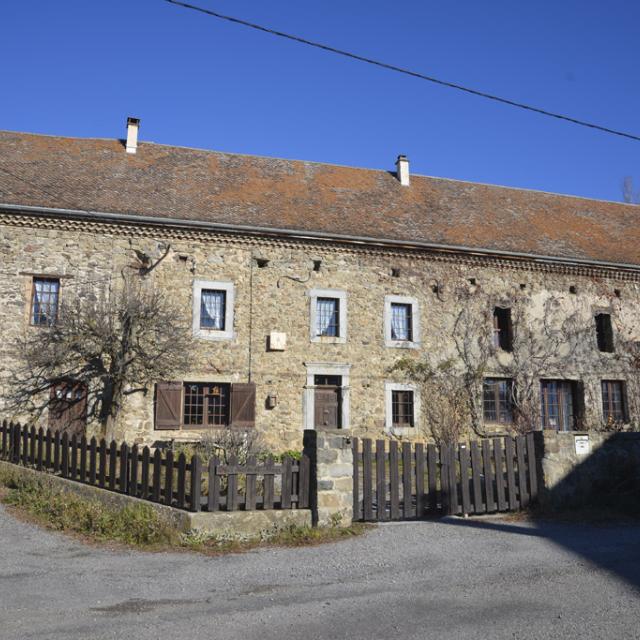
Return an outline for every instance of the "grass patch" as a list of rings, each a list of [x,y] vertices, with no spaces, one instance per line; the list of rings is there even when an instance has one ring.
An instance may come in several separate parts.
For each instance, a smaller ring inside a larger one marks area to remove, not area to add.
[[[119,509],[115,508],[111,509],[99,502],[85,499],[74,494],[55,489],[45,478],[41,480],[23,477],[16,473],[1,471],[0,482],[6,489],[2,498],[4,503],[14,508],[34,521],[51,529],[86,536],[98,541],[114,541],[141,547],[163,546],[177,544],[179,536],[175,531],[161,521],[154,510],[149,506],[143,505],[129,506]]]
[[[316,528],[292,526],[282,530],[267,532],[260,538],[239,541],[195,531],[187,534],[181,534],[163,522],[154,509],[144,504],[120,508],[112,507],[57,489],[45,476],[41,479],[28,477],[16,472],[0,469],[0,500],[7,505],[21,518],[53,530],[71,534],[85,542],[94,543],[118,543],[148,551],[191,551],[212,555],[246,551],[260,547],[275,546],[297,546],[314,545],[347,539],[364,533],[371,526],[355,523],[347,528],[339,525]]]

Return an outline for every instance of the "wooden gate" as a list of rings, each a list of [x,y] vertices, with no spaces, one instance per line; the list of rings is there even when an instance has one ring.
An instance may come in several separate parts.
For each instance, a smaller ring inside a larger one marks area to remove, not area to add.
[[[371,439],[353,439],[354,471],[353,481],[354,519],[368,521],[415,519],[430,515],[468,515],[519,510],[527,507],[538,496],[538,478],[534,433],[524,436],[486,439],[465,444],[436,446],[429,444],[376,440],[375,445]]]

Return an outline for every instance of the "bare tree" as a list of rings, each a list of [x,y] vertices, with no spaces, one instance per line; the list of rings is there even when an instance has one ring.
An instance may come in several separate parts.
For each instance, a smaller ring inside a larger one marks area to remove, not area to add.
[[[418,386],[418,391],[423,401],[423,422],[419,427],[439,445],[455,443],[463,436],[471,419],[469,400],[464,372],[457,368],[453,360],[444,360],[434,365],[427,359],[418,361],[407,356],[398,360],[389,371],[393,373],[399,373]]]
[[[422,395],[427,427],[437,441],[455,441],[470,428],[481,437],[487,437],[483,416],[483,381],[488,374],[512,379],[510,402],[513,414],[513,431],[526,433],[539,427],[540,415],[539,387],[541,378],[552,375],[561,379],[569,363],[589,362],[592,355],[593,321],[576,305],[557,296],[546,299],[537,314],[532,313],[530,294],[515,290],[503,296],[489,295],[478,285],[469,286],[467,281],[457,280],[440,286],[448,289],[458,303],[451,330],[455,355],[439,362],[429,353],[420,361],[404,357],[393,366],[392,371],[402,373],[418,386]],[[494,342],[493,312],[496,307],[510,308],[512,347],[509,352],[502,351]]]
[[[70,383],[84,391],[71,401],[86,403],[86,418],[97,420],[104,435],[114,437],[116,419],[126,396],[138,393],[146,393],[155,381],[172,378],[188,369],[194,354],[193,342],[182,312],[169,303],[159,292],[150,289],[146,281],[136,276],[135,280],[126,280],[119,288],[111,287],[97,296],[91,292],[81,292],[61,304],[56,322],[50,326],[30,330],[19,346],[21,365],[14,375],[15,382],[10,392],[10,405],[16,413],[27,413],[33,417],[40,417],[46,410],[56,407],[58,400],[52,390],[62,383]]]
[[[501,368],[502,373],[513,380],[511,403],[513,408],[514,420],[513,427],[516,432],[525,433],[539,428],[540,414],[539,379],[550,376],[562,378],[567,369],[575,369],[575,365],[588,364],[593,357],[593,319],[576,306],[572,309],[559,297],[550,297],[544,301],[541,314],[537,317],[527,312],[528,297],[522,296],[514,304],[512,310],[514,347],[510,358]]]

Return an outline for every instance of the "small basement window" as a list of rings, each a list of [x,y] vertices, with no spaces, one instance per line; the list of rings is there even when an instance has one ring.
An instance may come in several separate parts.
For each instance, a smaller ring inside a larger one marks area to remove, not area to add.
[[[493,314],[493,342],[494,346],[507,352],[511,352],[513,348],[511,309],[508,308],[496,307]]]
[[[598,349],[602,352],[614,352],[613,330],[612,326],[611,315],[607,313],[599,313],[595,315],[596,333]]]

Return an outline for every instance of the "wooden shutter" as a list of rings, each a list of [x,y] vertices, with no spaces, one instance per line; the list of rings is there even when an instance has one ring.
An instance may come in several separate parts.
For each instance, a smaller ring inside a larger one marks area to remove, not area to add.
[[[155,429],[160,430],[179,429],[182,421],[182,394],[183,384],[180,382],[161,382],[156,385],[155,412]]]
[[[230,425],[233,427],[244,428],[251,428],[255,427],[255,415],[256,393],[255,383],[236,383],[231,385]]]

